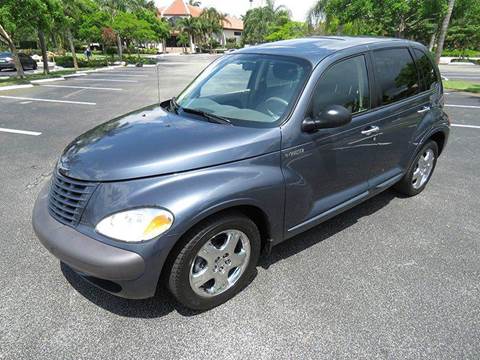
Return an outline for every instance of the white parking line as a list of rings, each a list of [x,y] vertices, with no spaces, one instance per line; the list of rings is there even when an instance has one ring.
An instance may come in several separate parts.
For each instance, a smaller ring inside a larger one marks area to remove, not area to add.
[[[12,133],[19,134],[34,136],[38,136],[42,134],[41,132],[28,131],[22,130],[10,129],[4,128],[0,128],[0,132]]]
[[[19,97],[13,96],[0,96],[0,98],[14,99],[19,100],[25,100],[43,102],[61,103],[74,104],[85,105],[89,105],[93,106],[97,103],[87,102],[72,101],[60,100],[43,99],[35,98]]]
[[[466,105],[459,105],[449,104],[444,105],[447,107],[451,107],[466,108],[480,109],[480,106]]]
[[[469,128],[480,129],[480,126],[470,125],[455,124],[451,124],[452,127],[456,127]]]
[[[98,81],[117,82],[125,82],[132,83],[136,83],[139,81],[133,80],[125,80],[113,79],[95,78],[75,78],[72,80],[79,81],[91,81],[89,82]]]
[[[114,88],[94,87],[87,87],[68,85],[40,85],[43,87],[48,87],[63,88],[82,89],[97,90],[116,91],[122,91],[125,89],[119,88]]]
[[[134,74],[128,75],[124,73],[123,74],[115,73],[96,73],[94,74],[90,74],[90,78],[93,75],[110,75],[110,74],[114,77],[149,77],[146,75],[142,75]]]

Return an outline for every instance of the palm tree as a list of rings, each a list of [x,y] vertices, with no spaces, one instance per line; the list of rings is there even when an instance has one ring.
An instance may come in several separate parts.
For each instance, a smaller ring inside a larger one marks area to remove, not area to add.
[[[193,40],[194,36],[197,32],[197,19],[192,17],[185,17],[187,18],[182,18],[177,24],[177,28],[181,31],[179,32],[184,32],[188,34],[190,49],[190,50],[193,54],[195,51],[194,41]]]
[[[201,2],[197,0],[189,0],[189,5],[197,7],[200,7],[201,6]]]
[[[448,5],[447,12],[443,20],[438,39],[437,47],[435,53],[435,61],[438,65],[442,53],[445,39],[448,29],[448,27],[451,15],[454,7],[455,1],[456,0],[449,0]]]
[[[329,0],[318,0],[315,4],[309,11],[307,14],[307,23],[308,23],[310,27],[315,28],[321,19],[322,20],[325,16],[325,11],[328,1]]]
[[[226,15],[218,12],[215,8],[211,7],[204,10],[199,18],[204,28],[206,36],[207,34],[208,39],[212,41],[212,36],[215,34],[220,34],[222,31],[224,22],[229,22]],[[212,42],[210,41],[209,42],[210,51],[212,51]]]

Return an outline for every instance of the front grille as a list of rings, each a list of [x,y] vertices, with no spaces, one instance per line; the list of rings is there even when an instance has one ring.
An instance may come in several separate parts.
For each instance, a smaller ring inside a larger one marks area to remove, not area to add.
[[[72,226],[76,226],[79,222],[85,207],[91,195],[95,189],[97,184],[89,182],[71,179],[62,175],[56,170],[52,177],[49,195],[49,212],[53,217],[62,223]]]

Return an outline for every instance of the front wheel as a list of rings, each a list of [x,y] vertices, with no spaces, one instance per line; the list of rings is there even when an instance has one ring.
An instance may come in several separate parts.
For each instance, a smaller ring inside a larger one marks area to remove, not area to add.
[[[396,190],[408,196],[413,196],[418,194],[424,190],[432,175],[437,162],[438,152],[438,144],[434,141],[430,141],[424,145],[415,158],[409,170],[405,175],[400,182],[395,185]]]
[[[177,256],[172,265],[169,278],[169,287],[171,292],[180,303],[193,310],[206,310],[222,304],[233,297],[247,285],[253,276],[260,253],[260,235],[257,227],[252,220],[240,213],[229,213],[212,218],[195,228],[186,235],[186,243]]]

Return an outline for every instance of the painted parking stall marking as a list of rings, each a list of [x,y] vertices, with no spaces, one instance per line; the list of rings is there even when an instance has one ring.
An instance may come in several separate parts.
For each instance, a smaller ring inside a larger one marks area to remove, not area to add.
[[[446,104],[445,107],[452,107],[463,108],[476,109],[480,109],[480,106],[468,105],[458,105],[450,104]]]
[[[117,73],[99,73],[101,72],[94,74],[90,74],[91,76],[95,75],[99,75],[103,76],[106,75],[110,75],[110,74],[114,77],[149,77],[146,75],[133,74],[129,74],[121,73],[123,74]]]
[[[136,80],[118,79],[114,79],[96,78],[86,78],[88,79],[82,78],[76,78],[72,80],[79,81],[91,81],[89,82],[97,81],[116,82],[136,83],[138,83],[138,81]]]
[[[73,104],[83,105],[94,106],[97,104],[92,102],[87,102],[64,100],[45,99],[37,98],[20,97],[14,96],[3,96],[3,94],[0,98],[10,99],[19,100],[33,101],[42,102],[58,103]]]
[[[31,131],[21,130],[4,128],[0,128],[0,132],[18,134],[34,136],[38,136],[42,134],[41,132],[37,132]]]
[[[480,129],[480,126],[472,125],[455,124],[451,124],[452,127],[470,128],[476,129]]]
[[[80,89],[95,90],[114,91],[122,91],[125,89],[119,88],[99,87],[76,86],[74,85],[40,85],[43,87],[62,88]]]

